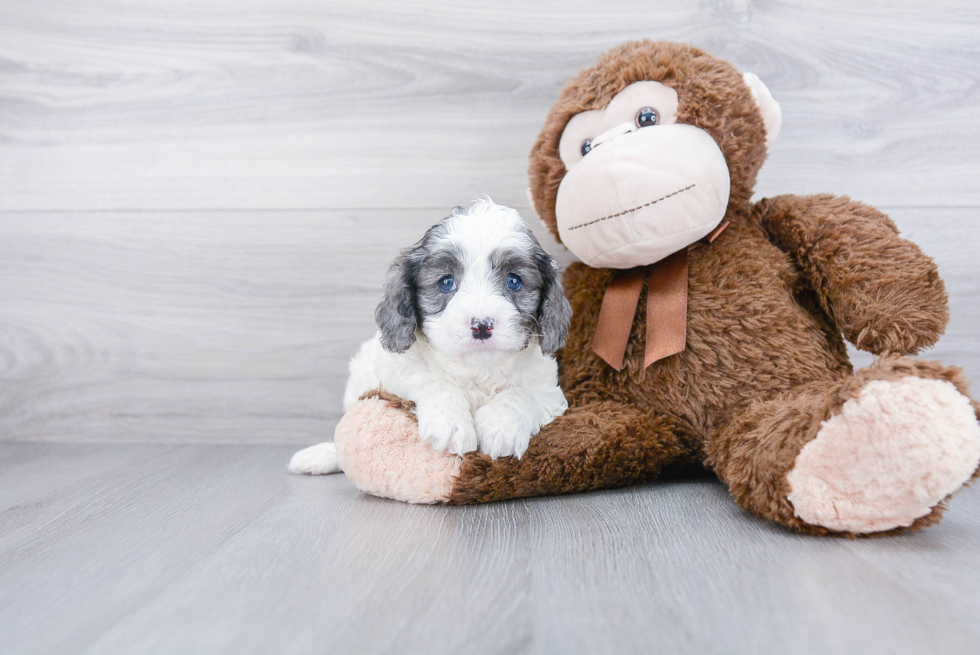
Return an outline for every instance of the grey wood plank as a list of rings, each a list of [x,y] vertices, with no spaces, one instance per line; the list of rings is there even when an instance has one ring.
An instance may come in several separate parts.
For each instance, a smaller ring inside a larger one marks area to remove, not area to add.
[[[161,457],[118,476],[106,476],[103,490],[72,503],[57,520],[39,519],[33,531],[0,535],[0,634],[5,635],[3,652],[321,652],[324,644],[345,643],[338,652],[424,652],[436,641],[448,652],[511,652],[530,639],[525,578],[527,567],[514,506],[502,504],[473,511],[408,506],[363,496],[342,476],[316,479],[287,475],[288,448],[186,447],[174,451],[155,446]],[[66,458],[87,448],[116,461],[118,446],[61,447]],[[59,452],[46,451],[40,456],[54,464]],[[241,542],[233,537],[243,529],[251,535]],[[476,621],[472,612],[493,607]],[[275,507],[268,520],[259,519]]]
[[[4,634],[4,652],[78,652],[105,630],[107,622],[118,619],[155,594],[162,585],[184,574],[197,558],[227,539],[280,497],[285,475],[260,475],[271,468],[281,473],[280,460],[288,455],[288,449],[240,450],[200,447],[179,449],[143,446],[144,451],[153,448],[152,459],[103,475],[83,493],[68,495],[55,517],[40,511],[36,521],[0,535],[0,634]],[[62,458],[72,458],[72,448],[59,448],[43,459],[55,472]],[[98,450],[110,461],[118,461],[118,445]],[[38,474],[50,480],[57,474]]]
[[[533,503],[529,523],[537,528],[531,553],[542,606],[547,607],[537,634],[558,653],[648,652],[652,645],[664,652],[722,653],[935,652],[966,653],[974,651],[979,626],[973,606],[980,597],[971,581],[980,573],[975,563],[977,529],[976,520],[961,520],[966,507],[939,530],[895,539],[855,542],[799,536],[740,512],[722,485],[699,480],[595,494],[579,499],[550,498]]]
[[[973,653],[980,633],[979,492],[973,488],[958,494],[940,527],[895,538],[858,541],[800,536],[744,514],[714,480],[673,480],[629,489],[465,507],[417,507],[361,495],[344,476],[295,477],[283,471],[290,450],[282,447],[57,445],[49,447],[0,444],[0,462],[27,457],[23,448],[33,448],[39,479],[54,483],[64,463],[108,467],[126,457],[120,450],[151,456],[106,476],[100,489],[69,503],[54,521],[39,512],[33,529],[12,536],[0,530],[0,629],[6,654],[62,652],[107,653],[225,653],[410,652],[593,653],[597,652],[758,653]]]
[[[113,625],[84,653],[132,652],[133,647],[150,652],[201,652],[201,643],[220,645],[219,652],[322,652],[325,646],[337,653],[525,653],[533,637],[527,542],[522,537],[525,514],[519,504],[502,504],[478,508],[447,508],[410,506],[359,495],[345,478],[324,479],[290,478],[290,498],[247,528],[248,534],[213,553],[192,572]],[[153,627],[161,623],[178,626],[194,624],[195,630],[160,631]]]
[[[399,248],[414,242],[446,209],[283,212],[0,213],[0,392],[0,440],[102,442],[313,443],[329,436],[340,413],[348,360],[360,342],[374,333],[373,315],[387,266]],[[963,366],[969,375],[980,379],[980,288],[973,261],[980,241],[976,210],[967,208],[895,208],[890,211],[902,229],[938,261],[950,292],[953,317],[945,338],[924,356]],[[567,263],[571,258],[537,226],[546,247]]]
[[[67,507],[104,489],[107,481],[128,470],[147,465],[146,460],[162,455],[176,447],[147,447],[140,445],[122,445],[111,450],[89,448],[72,444],[23,444],[6,444],[0,451],[0,543],[25,530],[32,531],[39,521],[56,519]]]
[[[784,108],[785,128],[758,183],[763,194],[836,192],[890,205],[980,205],[980,136],[974,114],[980,95],[978,56],[980,8],[970,0],[776,3],[684,0],[655,6],[636,0],[609,5],[561,2],[413,2],[394,5],[383,0],[279,1],[177,0],[163,4],[49,1],[0,3],[0,209],[135,209],[429,207],[450,204],[458,194],[489,193],[506,204],[524,204],[527,154],[547,110],[567,78],[605,49],[625,40],[648,37],[691,42],[762,76]]]

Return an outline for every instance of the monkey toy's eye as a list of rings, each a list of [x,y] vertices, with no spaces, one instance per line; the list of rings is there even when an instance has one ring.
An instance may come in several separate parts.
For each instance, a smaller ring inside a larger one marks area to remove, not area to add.
[[[519,277],[515,275],[511,274],[507,276],[506,283],[507,288],[515,292],[521,289],[522,283]]]
[[[439,282],[439,287],[442,292],[447,293],[454,290],[456,286],[453,276],[449,275],[442,278]]]
[[[637,112],[635,120],[637,127],[641,128],[658,124],[660,119],[659,114],[656,109],[649,107],[644,107]]]
[[[582,143],[581,148],[581,153],[583,157],[587,155],[591,150],[592,148],[592,139],[587,139]]]

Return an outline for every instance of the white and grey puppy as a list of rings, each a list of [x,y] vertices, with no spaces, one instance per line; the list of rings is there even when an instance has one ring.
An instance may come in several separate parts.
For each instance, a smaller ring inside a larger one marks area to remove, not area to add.
[[[376,309],[377,335],[363,344],[352,360],[344,400],[345,411],[365,392],[378,388],[415,402],[420,436],[436,449],[461,454],[479,449],[492,457],[523,456],[532,435],[567,409],[567,403],[557,381],[557,364],[552,354],[564,345],[572,312],[561,286],[559,270],[552,257],[544,252],[518,212],[485,199],[465,209],[458,206],[451,215],[428,230],[421,240],[401,253],[389,269],[384,298]],[[329,473],[339,470],[333,444],[325,443],[295,453],[289,469],[297,473]]]

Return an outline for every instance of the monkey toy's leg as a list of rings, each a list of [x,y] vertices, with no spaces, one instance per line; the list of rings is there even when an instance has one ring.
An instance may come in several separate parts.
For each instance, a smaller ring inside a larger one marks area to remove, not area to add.
[[[883,358],[874,365],[838,382],[810,385],[755,404],[738,414],[706,444],[708,463],[728,486],[736,501],[747,510],[800,531],[815,534],[838,533],[848,536],[923,527],[940,521],[943,500],[977,475],[980,461],[980,405],[967,397],[968,382],[958,369],[905,358]]]
[[[334,436],[341,467],[360,489],[371,494],[414,503],[476,503],[528,496],[563,493],[627,485],[655,478],[665,465],[694,457],[696,444],[678,422],[666,416],[612,402],[597,402],[575,407],[540,430],[521,459],[508,457],[494,460],[476,451],[462,458],[436,451],[419,439],[416,422],[402,400],[381,393],[353,405],[338,426]]]

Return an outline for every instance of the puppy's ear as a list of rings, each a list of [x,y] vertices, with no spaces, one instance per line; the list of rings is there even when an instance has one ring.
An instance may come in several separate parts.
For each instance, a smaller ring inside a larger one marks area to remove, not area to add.
[[[540,344],[543,352],[551,354],[562,348],[566,340],[572,313],[572,308],[563,291],[560,272],[554,259],[538,246],[535,249],[535,257],[543,282],[537,316],[537,321],[540,334]]]
[[[387,350],[394,353],[404,353],[416,340],[415,332],[417,325],[414,297],[416,288],[415,280],[418,268],[418,259],[413,256],[415,248],[401,252],[389,269],[385,286],[384,297],[377,307],[375,314],[376,322],[381,333],[381,344]]]

